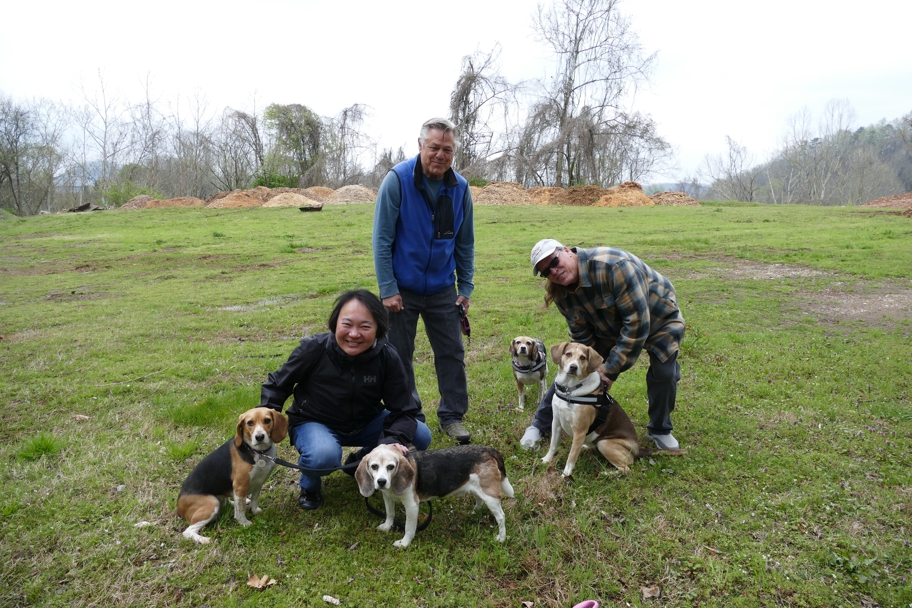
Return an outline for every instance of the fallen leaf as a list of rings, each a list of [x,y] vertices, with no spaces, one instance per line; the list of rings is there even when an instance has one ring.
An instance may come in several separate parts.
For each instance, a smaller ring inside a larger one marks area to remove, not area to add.
[[[79,414],[77,414],[73,417],[78,421],[88,421],[89,417],[85,415]]]
[[[522,604],[522,608],[533,608],[534,604],[534,602],[530,601],[523,601]]]
[[[255,576],[257,575],[253,575],[247,580],[247,585],[257,589],[262,589],[268,586],[275,585],[278,581],[269,577],[268,575],[264,575],[261,577]]]
[[[661,594],[661,590],[657,585],[652,587],[642,587],[641,591],[643,599],[659,598]]]
[[[341,605],[341,601],[338,599],[329,595],[323,595],[323,599],[326,603],[334,605]]]

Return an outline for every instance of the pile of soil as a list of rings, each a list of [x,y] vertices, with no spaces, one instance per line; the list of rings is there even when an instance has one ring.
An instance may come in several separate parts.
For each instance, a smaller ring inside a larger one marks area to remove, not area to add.
[[[682,192],[672,191],[668,191],[653,195],[651,198],[655,205],[662,206],[700,206],[699,202]]]
[[[489,182],[477,195],[477,199],[474,191],[473,194],[473,203],[481,205],[527,205],[532,204],[531,198],[526,191],[520,184],[512,182]]]
[[[374,202],[377,196],[377,192],[364,186],[358,185],[351,185],[342,187],[335,191],[324,202],[331,204],[353,203]]]
[[[283,207],[322,207],[322,202],[314,200],[297,192],[285,192],[271,197],[267,202],[262,205],[264,208]]]
[[[149,195],[137,195],[121,206],[121,209],[142,209],[146,207],[149,202],[159,200],[154,197]]]
[[[224,196],[216,199],[206,204],[206,208],[233,208],[260,207],[264,204],[260,199],[249,195],[240,191],[234,191]]]
[[[589,185],[586,186],[574,186],[567,189],[566,194],[566,198],[563,204],[571,206],[592,206],[603,196],[608,192],[599,186]]]
[[[207,205],[207,203],[201,199],[194,197],[181,197],[170,199],[149,201],[144,208],[190,207],[202,207]]]
[[[637,182],[629,181],[608,189],[605,192],[592,206],[603,207],[650,206],[656,205],[643,191],[641,186]]]
[[[334,194],[334,190],[330,188],[322,186],[315,186],[304,189],[301,193],[311,199],[321,202],[325,202]]]
[[[566,204],[567,193],[566,189],[558,187],[533,187],[527,191],[533,204],[538,205],[562,205]]]
[[[899,208],[912,208],[912,193],[903,194],[883,197],[873,200],[862,205],[868,207]]]

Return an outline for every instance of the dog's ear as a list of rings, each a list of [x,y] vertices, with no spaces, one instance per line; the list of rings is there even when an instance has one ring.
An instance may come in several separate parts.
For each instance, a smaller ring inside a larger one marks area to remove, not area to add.
[[[604,361],[603,357],[596,351],[592,347],[587,347],[589,360],[588,365],[588,373],[591,374],[597,371]]]
[[[399,461],[397,470],[392,482],[391,486],[395,495],[400,495],[407,491],[414,486],[416,478],[416,466],[413,460],[400,453],[398,456]]]
[[[550,350],[550,354],[551,358],[554,363],[559,365],[561,361],[563,354],[570,342],[564,342],[553,345]]]
[[[373,495],[374,491],[374,487],[373,480],[368,469],[370,457],[370,454],[361,460],[355,472],[355,478],[358,484],[360,493],[365,497],[369,497]]]
[[[240,448],[244,441],[245,426],[249,416],[249,411],[240,415],[238,421],[236,429],[236,434],[234,440],[235,447]]]
[[[515,338],[510,341],[510,350],[511,356],[515,356],[516,354],[516,340]]]
[[[288,425],[288,420],[287,416],[280,412],[273,411],[272,415],[273,417],[273,426],[270,435],[271,438],[274,443],[279,443],[285,439],[287,435]]]

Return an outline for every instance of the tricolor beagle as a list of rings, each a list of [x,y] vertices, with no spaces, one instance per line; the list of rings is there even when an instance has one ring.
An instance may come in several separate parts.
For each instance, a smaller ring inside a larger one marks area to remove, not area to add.
[[[415,535],[420,503],[438,498],[471,493],[476,497],[475,509],[484,503],[496,518],[499,530],[496,539],[503,543],[506,537],[505,518],[501,503],[502,496],[514,497],[514,491],[507,477],[502,455],[495,448],[475,445],[463,445],[428,451],[410,452],[406,455],[393,445],[379,445],[363,458],[355,473],[361,494],[367,498],[379,490],[383,495],[387,518],[377,529],[385,532],[390,530],[394,522],[395,502],[403,503],[406,513],[405,535],[393,545],[397,547],[407,547]]]
[[[268,408],[253,408],[240,415],[235,436],[204,458],[191,472],[183,484],[178,497],[177,513],[190,524],[182,535],[199,543],[209,543],[209,538],[201,536],[198,532],[206,525],[216,520],[229,497],[233,497],[234,517],[243,527],[251,524],[245,515],[248,496],[252,514],[258,514],[261,510],[258,506],[259,492],[275,466],[276,444],[287,436],[288,421],[285,415]]]
[[[595,350],[582,344],[566,342],[554,345],[550,352],[552,361],[559,367],[555,382],[555,393],[552,403],[553,418],[550,449],[541,461],[548,464],[555,456],[562,431],[572,436],[572,443],[563,472],[564,477],[571,475],[583,447],[590,449],[594,447],[620,471],[626,473],[636,457],[650,454],[683,455],[683,450],[651,450],[640,448],[635,428],[627,414],[615,400],[602,389],[602,383],[597,370],[604,360]]]
[[[510,350],[514,377],[516,382],[518,393],[518,411],[524,410],[525,398],[524,391],[526,385],[538,385],[538,398],[541,399],[547,390],[546,382],[547,372],[547,357],[544,344],[541,340],[525,336],[518,336],[511,341]]]

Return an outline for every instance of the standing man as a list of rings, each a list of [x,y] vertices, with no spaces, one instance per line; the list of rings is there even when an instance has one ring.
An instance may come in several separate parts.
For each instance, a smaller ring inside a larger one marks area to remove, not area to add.
[[[677,449],[679,444],[672,434],[671,414],[675,407],[677,384],[680,379],[680,367],[676,359],[685,333],[685,323],[676,301],[676,295],[671,282],[636,256],[621,249],[605,247],[589,248],[567,248],[554,239],[543,239],[534,246],[531,253],[533,273],[547,279],[545,304],[554,302],[567,321],[571,341],[590,346],[602,356],[605,361],[598,371],[607,392],[620,374],[633,366],[644,349],[649,353],[650,367],[646,375],[649,421],[646,432],[659,449]],[[531,426],[526,429],[520,443],[526,450],[536,445],[543,432],[550,432],[552,417],[551,401],[555,391],[553,383],[541,401]]]
[[[455,151],[455,124],[445,118],[432,118],[422,125],[418,139],[419,155],[392,167],[378,190],[372,239],[376,274],[383,304],[390,314],[390,340],[405,365],[412,397],[420,409],[421,403],[415,384],[413,358],[418,316],[422,318],[433,353],[440,397],[437,413],[441,430],[463,444],[470,443],[470,434],[462,424],[468,408],[467,380],[464,359],[465,353],[460,323],[460,308],[467,312],[474,287],[474,226],[472,197],[467,181],[451,168]]]

